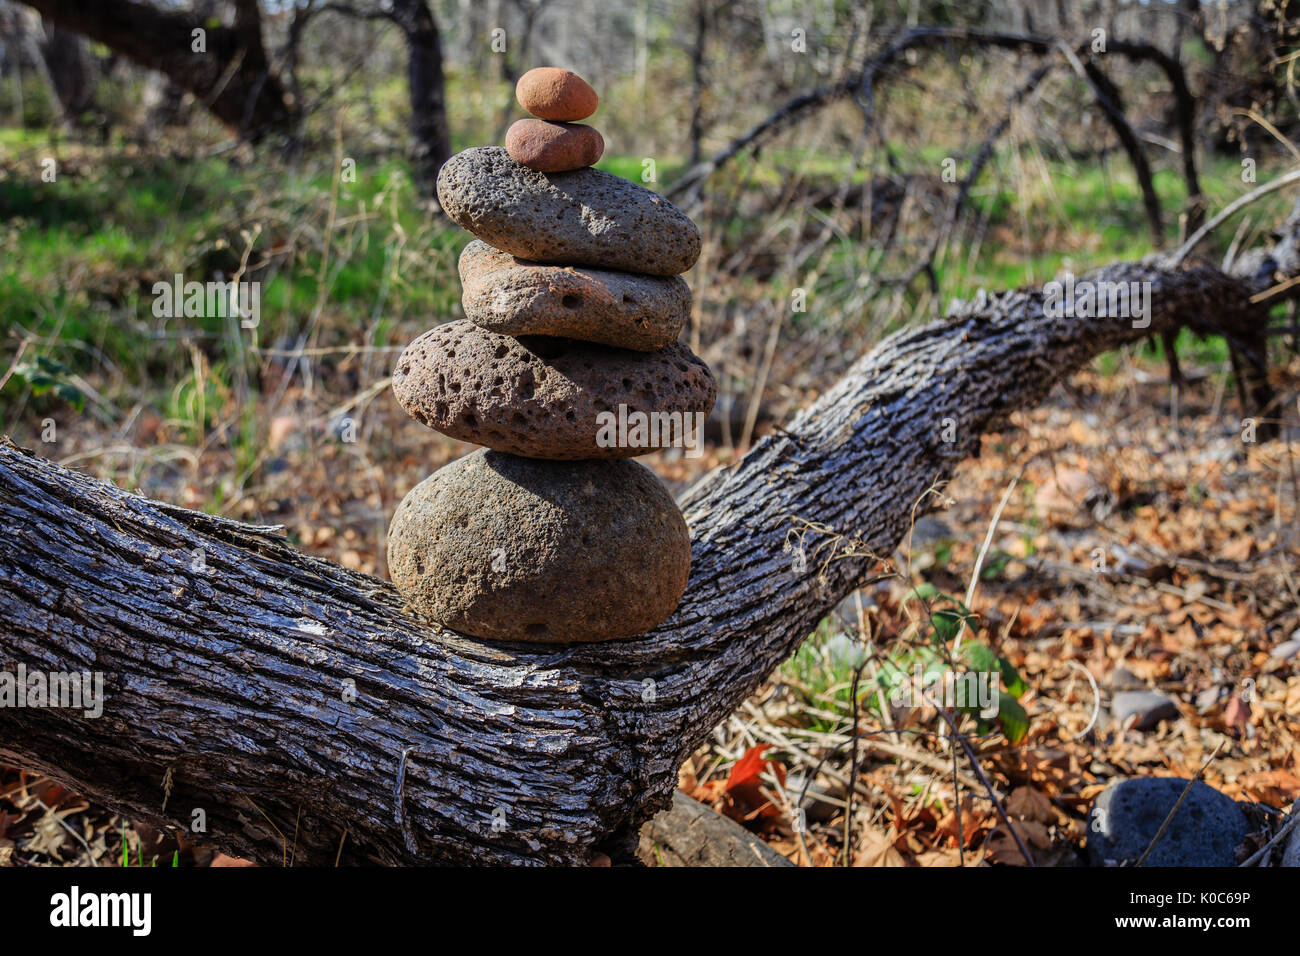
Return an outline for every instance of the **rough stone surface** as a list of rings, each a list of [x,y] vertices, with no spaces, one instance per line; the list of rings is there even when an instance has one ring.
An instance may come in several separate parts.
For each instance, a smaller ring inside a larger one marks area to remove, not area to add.
[[[524,109],[535,116],[545,120],[571,122],[591,116],[597,109],[599,100],[596,91],[583,79],[569,70],[553,67],[540,67],[529,70],[520,77],[516,86],[516,98]]]
[[[657,626],[677,607],[688,581],[691,545],[686,525],[671,496],[653,472],[634,461],[540,461],[480,450],[444,467],[412,489],[397,508],[388,536],[388,559],[392,580],[412,607],[453,630],[488,639],[558,643],[602,641],[640,634]]]
[[[1175,720],[1181,715],[1175,701],[1162,693],[1148,690],[1134,690],[1116,693],[1112,699],[1111,712],[1116,722],[1122,725],[1132,717],[1136,717],[1134,728],[1138,730],[1151,729],[1162,720]]]
[[[393,376],[393,391],[400,405],[417,421],[449,436],[525,457],[557,459],[622,458],[645,454],[663,444],[646,447],[601,447],[597,442],[600,412],[618,413],[620,404],[629,412],[708,413],[716,399],[717,386],[706,364],[685,346],[675,343],[655,353],[635,352],[560,338],[530,337],[521,340],[482,329],[466,319],[438,326],[413,341],[400,355]]]
[[[503,147],[483,147],[466,150],[452,157],[440,170],[437,187],[440,203],[450,218],[485,242],[509,254],[540,263],[598,267],[656,275],[674,275],[687,271],[699,257],[702,236],[694,223],[662,197],[631,181],[591,168],[549,174],[531,170],[512,160]]]
[[[690,313],[692,299],[689,287],[680,276],[660,277],[605,270],[543,265],[527,262],[501,252],[476,239],[463,250],[459,262],[465,315],[481,327],[501,334],[561,336],[641,351],[656,351],[676,341]]]
[[[517,121],[508,129],[505,140],[505,148],[512,159],[528,168],[543,172],[557,172],[575,170],[590,166],[598,161],[604,150],[604,139],[597,130],[587,125],[551,122],[529,118]]]
[[[1134,778],[1114,784],[1098,795],[1089,814],[1087,853],[1094,866],[1134,863],[1146,850],[1186,786],[1186,780],[1175,778]],[[1237,866],[1234,851],[1249,831],[1249,823],[1241,807],[1230,798],[1198,780],[1143,866]]]

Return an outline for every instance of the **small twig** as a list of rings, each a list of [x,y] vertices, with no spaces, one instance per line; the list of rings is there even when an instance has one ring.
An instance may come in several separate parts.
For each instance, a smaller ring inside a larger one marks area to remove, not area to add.
[[[849,777],[850,781],[856,781],[858,770],[858,744],[859,712],[858,689],[861,675],[866,662],[854,670],[851,688],[852,714],[852,737],[850,770]],[[852,822],[854,789],[851,785],[847,790],[847,804],[844,828],[844,866],[849,866],[851,857],[851,828]]]
[[[30,338],[23,338],[9,368],[0,379],[0,388],[1,390],[18,368],[18,364],[27,348],[30,343]]]
[[[1300,822],[1300,799],[1293,806],[1285,822],[1268,842],[1263,847],[1240,864],[1241,868],[1257,865],[1268,853],[1294,830]]]
[[[1227,206],[1198,229],[1170,258],[1170,264],[1179,265],[1201,241],[1220,225],[1243,207],[1263,196],[1300,180],[1300,169],[1296,169],[1276,178],[1228,204]]]
[[[1141,867],[1162,837],[1188,794],[1223,747],[1224,741],[1220,740],[1218,745],[1192,778],[1189,779],[1178,799],[1165,818],[1157,832],[1146,849],[1136,862],[1135,867]]]
[[[992,543],[997,526],[1012,493],[1019,483],[1024,472],[1023,466],[1007,487],[992,517],[983,543],[979,552],[970,577],[964,603],[966,608],[970,608],[973,601],[983,563]],[[969,625],[963,620],[963,626],[959,628],[954,643],[952,654],[954,658],[958,655],[963,634]]]
[[[954,720],[946,708],[939,707],[938,711],[950,728],[952,735],[961,745],[976,775],[986,790],[1002,823],[1008,830],[1029,867],[1036,867],[1033,857],[1019,833],[1013,825],[995,790],[980,766],[976,754],[963,735],[959,733]]]
[[[247,801],[266,821],[281,839],[282,843],[282,866],[288,866],[288,845],[283,833],[270,818],[247,794],[241,790],[240,793]]]
[[[46,805],[39,797],[34,797],[36,803],[64,829],[82,845],[86,852],[92,867],[99,867],[93,851],[85,838],[69,825],[63,817],[53,808]],[[79,812],[89,808],[89,804],[75,808],[75,812]]]

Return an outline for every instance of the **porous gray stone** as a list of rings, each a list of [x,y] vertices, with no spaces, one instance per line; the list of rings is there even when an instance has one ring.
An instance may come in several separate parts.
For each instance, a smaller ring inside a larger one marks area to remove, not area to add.
[[[657,352],[635,352],[561,338],[531,337],[519,339],[485,330],[465,319],[435,327],[414,340],[399,357],[393,376],[393,391],[400,405],[416,420],[444,434],[518,456],[553,459],[626,458],[681,442],[681,430],[655,429],[659,440],[640,445],[598,445],[603,413],[631,416],[637,413],[677,413],[680,424],[693,423],[686,415],[709,414],[718,390],[707,365],[685,346],[675,343]]]
[[[1093,866],[1132,864],[1146,851],[1187,784],[1184,778],[1133,778],[1112,785],[1097,796],[1089,814],[1087,853]],[[1236,866],[1234,852],[1251,827],[1239,804],[1201,781],[1196,782],[1143,866]]]
[[[519,165],[500,147],[471,148],[452,157],[442,168],[437,179],[438,198],[449,218],[494,247],[517,257],[541,263],[596,267],[658,275],[674,275],[687,271],[699,257],[702,236],[694,223],[662,197],[628,180],[591,168],[545,174]]]
[[[478,239],[467,244],[459,259],[459,271],[463,289],[462,303],[467,317],[481,327],[500,334],[560,336],[641,351],[656,351],[676,341],[690,314],[692,298],[689,287],[680,276],[650,276],[607,270],[546,265],[521,260],[498,250]]]
[[[635,635],[653,629],[675,609],[686,587],[690,563],[690,541],[685,522],[668,491],[650,469],[630,460],[544,461],[479,450],[444,467],[412,489],[394,514],[388,537],[388,560],[392,581],[414,609],[454,630],[486,639],[558,643],[602,641]]]

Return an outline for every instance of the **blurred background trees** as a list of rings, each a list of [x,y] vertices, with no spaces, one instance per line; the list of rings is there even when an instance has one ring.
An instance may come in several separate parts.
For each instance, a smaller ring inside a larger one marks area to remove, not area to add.
[[[455,258],[464,239],[442,219],[432,198],[436,171],[452,150],[502,141],[519,73],[540,63],[570,66],[592,81],[603,100],[594,120],[608,143],[600,167],[666,193],[703,225],[707,248],[691,279],[698,303],[689,343],[712,363],[724,387],[711,434],[728,453],[748,445],[892,328],[939,315],[951,300],[1169,248],[1209,206],[1215,209],[1295,160],[1297,19],[1283,0],[1230,3],[1021,0],[294,0],[2,0],[0,17],[0,342],[22,355],[0,397],[8,428],[20,437],[63,411],[58,395],[81,394],[85,405],[65,425],[93,447],[115,433],[123,447],[153,449],[137,478],[172,488],[179,467],[156,449],[204,464],[195,487],[235,502],[272,476],[288,440],[319,451],[350,415],[371,436],[391,352],[416,329],[459,314]],[[158,319],[149,308],[152,284],[179,274],[196,281],[236,277],[261,283],[263,322],[244,330],[222,318]],[[1223,242],[1245,249],[1282,216],[1281,193]],[[1163,343],[1220,361],[1223,343]]]

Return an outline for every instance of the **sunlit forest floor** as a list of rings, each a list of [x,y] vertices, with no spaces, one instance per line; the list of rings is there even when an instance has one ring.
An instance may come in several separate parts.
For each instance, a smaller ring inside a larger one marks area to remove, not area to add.
[[[933,708],[900,711],[879,701],[893,674],[941,660],[957,626],[1020,676],[1021,721],[961,725],[1039,863],[1077,864],[1087,801],[1108,782],[1131,775],[1195,775],[1233,796],[1280,808],[1300,797],[1300,664],[1270,654],[1299,630],[1296,450],[1285,441],[1246,443],[1223,343],[1183,337],[1178,348],[1191,383],[1175,392],[1155,346],[1106,355],[1059,387],[1042,408],[1019,414],[961,469],[877,582],[853,596],[683,770],[682,787],[742,821],[799,863],[873,865],[1023,862],[967,761],[956,761]],[[426,475],[470,448],[415,424],[395,405],[386,381],[399,348],[428,326],[460,315],[455,257],[467,239],[417,200],[402,162],[360,158],[356,184],[322,171],[275,175],[219,157],[192,159],[59,145],[59,180],[41,184],[38,163],[50,144],[6,131],[0,169],[0,407],[0,430],[45,456],[153,497],[258,523],[276,523],[303,549],[382,577],[386,525],[400,497]],[[833,239],[807,264],[805,280],[744,253],[764,231],[760,216],[710,225],[703,261],[688,277],[698,301],[688,338],[717,374],[722,393],[703,459],[661,454],[645,458],[678,493],[708,469],[727,462],[809,400],[890,329],[935,315],[951,297],[1029,283],[1150,252],[1132,180],[1121,163],[1085,168],[1044,158],[1042,179],[994,180],[977,193],[979,232],[938,264],[939,291],[865,288],[863,280],[909,254],[905,241],[883,258],[866,243]],[[133,865],[209,864],[213,853],[136,827],[36,776],[0,773],[0,865],[121,864],[124,839]],[[254,330],[227,319],[159,319],[151,309],[154,282],[238,274],[242,268],[261,281],[261,320]],[[1107,713],[1113,691],[1153,688],[1172,697],[1178,713],[1146,731],[1118,726]],[[1300,363],[1279,338],[1274,362],[1284,419],[1295,423]],[[790,185],[777,171],[735,170],[752,204]],[[1205,178],[1215,208],[1244,190],[1232,161]],[[1250,245],[1286,205],[1254,205],[1240,243]],[[1180,203],[1178,178],[1162,170],[1156,179],[1170,211]],[[845,172],[801,164],[808,189]],[[790,314],[789,291],[807,281],[809,311]],[[634,177],[637,158],[613,155],[601,165]]]

